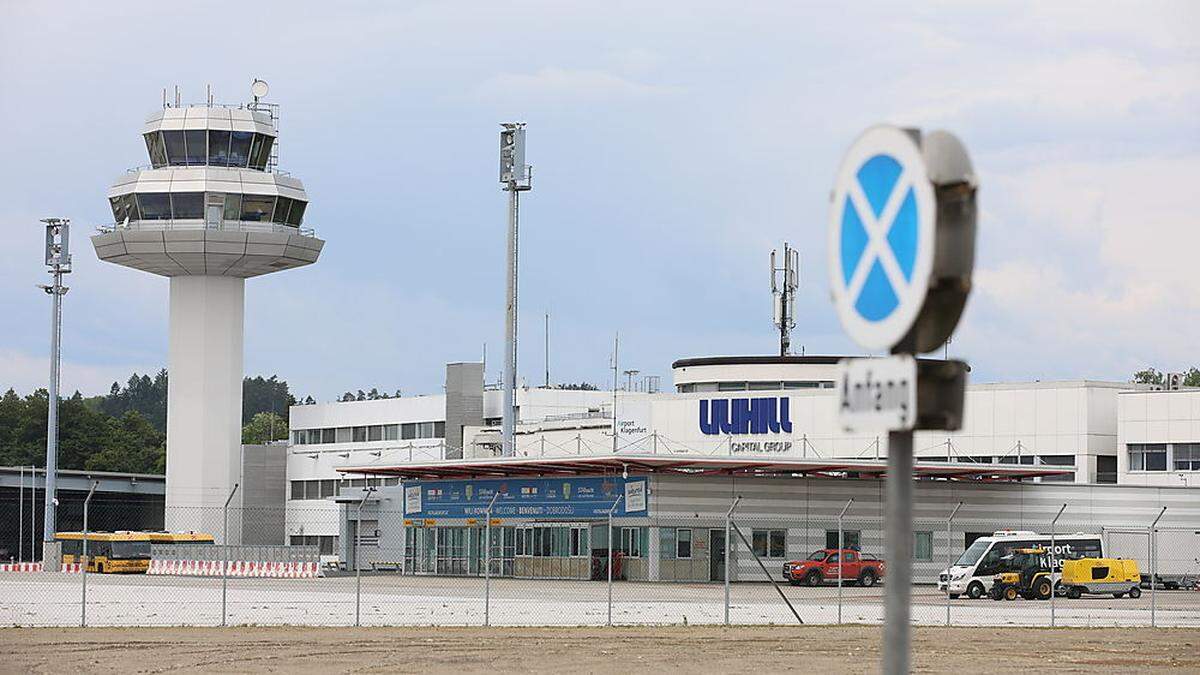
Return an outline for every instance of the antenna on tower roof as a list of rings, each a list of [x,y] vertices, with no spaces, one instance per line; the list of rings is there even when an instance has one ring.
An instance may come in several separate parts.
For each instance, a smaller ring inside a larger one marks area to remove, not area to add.
[[[789,355],[790,347],[790,330],[795,327],[795,296],[799,283],[799,253],[785,242],[783,254],[782,266],[778,266],[774,249],[771,253],[771,287],[774,304],[774,322],[780,332],[780,356]]]

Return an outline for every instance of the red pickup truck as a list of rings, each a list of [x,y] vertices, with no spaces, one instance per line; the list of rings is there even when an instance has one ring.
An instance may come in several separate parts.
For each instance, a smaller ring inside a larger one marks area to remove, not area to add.
[[[815,586],[827,581],[836,581],[838,577],[838,566],[841,565],[841,577],[844,582],[855,582],[864,587],[871,587],[885,575],[885,562],[870,554],[865,554],[853,549],[822,549],[813,553],[804,560],[786,562],[783,569],[784,580],[794,585],[802,584]]]

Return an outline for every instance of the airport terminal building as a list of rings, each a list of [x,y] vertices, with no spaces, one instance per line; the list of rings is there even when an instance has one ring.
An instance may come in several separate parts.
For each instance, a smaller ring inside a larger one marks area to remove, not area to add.
[[[614,547],[625,555],[624,579],[708,580],[725,550],[724,517],[735,496],[742,495],[739,516],[761,524],[745,535],[772,565],[827,545],[834,517],[851,498],[856,518],[881,520],[856,529],[852,537],[865,550],[881,544],[886,437],[846,434],[837,422],[836,356],[686,358],[674,363],[674,391],[577,391],[548,388],[520,388],[515,458],[499,458],[501,391],[484,389],[481,363],[449,364],[444,395],[292,407],[287,460],[287,543],[317,544],[330,559],[351,562],[358,536],[364,561],[427,574],[479,574],[488,498],[502,492],[492,518],[501,562],[495,573],[526,577],[588,578],[595,553],[607,551],[607,510],[639,482],[645,501],[616,504]],[[917,433],[918,518],[944,519],[959,501],[965,503],[949,543],[957,551],[982,533],[1005,528],[1042,528],[1064,502],[1070,506],[1063,522],[1089,530],[1147,525],[1165,505],[1164,527],[1200,527],[1200,399],[1200,390],[1157,391],[1119,382],[1065,381],[972,385],[968,389],[962,430]],[[917,534],[917,553],[945,549],[946,531],[932,525]],[[757,566],[744,556],[734,564],[735,575],[751,575]],[[918,557],[918,575],[940,564]],[[362,505],[361,520],[356,512],[366,486],[377,487]]]

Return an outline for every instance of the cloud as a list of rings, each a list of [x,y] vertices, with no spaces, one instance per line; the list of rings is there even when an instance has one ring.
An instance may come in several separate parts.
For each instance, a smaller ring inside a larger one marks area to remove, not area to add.
[[[565,102],[594,103],[671,95],[680,91],[679,87],[641,83],[600,69],[569,69],[554,67],[545,67],[532,74],[502,73],[487,79],[475,91],[481,99],[500,102],[551,103]]]
[[[108,393],[113,382],[124,384],[132,373],[154,373],[161,367],[142,364],[129,364],[100,366],[64,360],[61,366],[61,391],[63,396],[69,396],[77,390],[86,396]],[[0,373],[4,374],[3,388],[13,388],[20,394],[26,394],[38,388],[48,388],[49,372],[49,355],[33,355],[11,349],[0,349]]]
[[[1200,170],[1200,156],[1178,157],[1147,157],[1091,162],[1062,162],[1039,164],[997,179],[991,201],[1000,203],[1003,215],[984,219],[981,240],[1006,238],[1005,252],[998,256],[981,247],[982,261],[976,273],[976,297],[959,346],[991,360],[1025,361],[1030,372],[1077,376],[1100,373],[1112,378],[1149,365],[1174,370],[1196,363],[1195,336],[1200,334],[1200,286],[1194,271],[1200,244],[1200,227],[1194,215],[1191,187]]]

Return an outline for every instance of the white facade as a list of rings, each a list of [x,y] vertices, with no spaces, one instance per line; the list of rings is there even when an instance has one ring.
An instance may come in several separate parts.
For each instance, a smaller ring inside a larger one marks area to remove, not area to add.
[[[1200,390],[1188,389],[1175,391],[1125,391],[1118,396],[1118,470],[1121,483],[1138,485],[1200,487]]]

